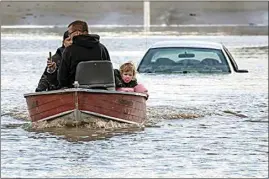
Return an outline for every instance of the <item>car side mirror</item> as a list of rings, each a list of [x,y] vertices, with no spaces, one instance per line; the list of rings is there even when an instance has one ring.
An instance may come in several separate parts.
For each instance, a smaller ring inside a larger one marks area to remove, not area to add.
[[[248,73],[248,70],[243,69],[241,70],[239,69],[235,72],[242,73]]]

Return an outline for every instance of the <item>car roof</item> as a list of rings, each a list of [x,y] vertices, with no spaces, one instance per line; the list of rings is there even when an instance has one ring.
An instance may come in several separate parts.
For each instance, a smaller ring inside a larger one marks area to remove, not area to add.
[[[164,41],[158,42],[154,44],[149,48],[151,48],[174,47],[187,47],[204,48],[221,49],[222,49],[222,45],[221,43],[205,41],[201,41],[185,40],[179,40],[175,41]]]

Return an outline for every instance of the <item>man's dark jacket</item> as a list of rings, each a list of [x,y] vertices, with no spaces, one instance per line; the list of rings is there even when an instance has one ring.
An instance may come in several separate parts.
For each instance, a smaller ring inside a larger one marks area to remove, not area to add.
[[[86,35],[81,35],[73,37],[73,43],[69,47],[65,48],[63,55],[63,57],[59,68],[58,75],[58,80],[60,84],[60,87],[69,87],[69,88],[73,87],[73,84],[75,80],[76,68],[79,62],[85,61],[108,60],[110,61],[110,57],[108,52],[105,46],[99,42],[100,36],[96,34],[88,34]]]
[[[61,61],[63,52],[65,48],[62,46],[63,47],[59,47],[56,52],[52,57],[52,61],[56,63],[56,70],[52,73],[48,73],[48,69],[46,66],[44,73],[43,73],[36,89],[36,92],[49,90],[53,90],[58,89],[59,84],[57,78],[57,71]]]

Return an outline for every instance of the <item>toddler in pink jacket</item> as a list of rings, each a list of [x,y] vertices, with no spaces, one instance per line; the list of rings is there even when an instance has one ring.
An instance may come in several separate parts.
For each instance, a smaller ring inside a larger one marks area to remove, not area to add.
[[[119,70],[115,69],[114,72],[115,81],[116,85],[116,89],[117,91],[132,92],[144,93],[145,94],[148,96],[148,91],[145,87],[144,85],[140,84],[137,83],[136,74],[136,70],[134,64],[130,62],[128,62],[121,65]]]

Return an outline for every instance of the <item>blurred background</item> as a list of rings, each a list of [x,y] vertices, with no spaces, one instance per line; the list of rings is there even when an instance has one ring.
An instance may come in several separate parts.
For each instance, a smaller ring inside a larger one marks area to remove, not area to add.
[[[32,25],[47,26],[53,26],[50,28],[66,28],[69,23],[78,19],[87,21],[92,30],[98,32],[140,32],[144,31],[159,32],[166,31],[167,33],[184,34],[219,34],[252,35],[268,35],[268,1],[216,1],[212,2],[206,1],[202,2],[196,1],[187,2],[181,1],[168,2],[156,1],[150,1],[146,3],[142,1],[124,2],[126,1],[117,2],[113,1],[67,2],[33,2],[35,1],[23,2],[8,1],[6,2],[1,2],[1,14],[2,28],[4,29],[10,26]],[[144,28],[148,24],[150,28]]]

